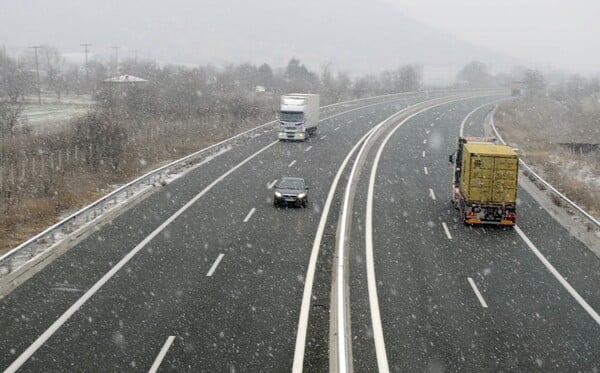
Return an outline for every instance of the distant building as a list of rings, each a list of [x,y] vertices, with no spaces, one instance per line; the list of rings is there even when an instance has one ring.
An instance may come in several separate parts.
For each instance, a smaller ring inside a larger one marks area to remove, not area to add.
[[[123,75],[110,78],[103,81],[103,83],[114,84],[127,84],[146,83],[150,81],[148,80],[131,75]]]

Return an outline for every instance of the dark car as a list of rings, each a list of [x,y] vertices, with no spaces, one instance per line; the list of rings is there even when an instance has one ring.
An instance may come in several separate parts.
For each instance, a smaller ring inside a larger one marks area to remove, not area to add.
[[[308,200],[308,189],[303,178],[291,177],[284,177],[276,183],[274,187],[274,206],[285,205],[293,205],[306,207]]]

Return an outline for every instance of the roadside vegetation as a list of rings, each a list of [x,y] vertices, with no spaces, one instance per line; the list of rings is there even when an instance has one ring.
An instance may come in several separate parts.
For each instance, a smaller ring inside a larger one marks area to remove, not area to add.
[[[218,68],[211,66],[188,67],[171,65],[161,66],[152,61],[125,60],[117,66],[90,60],[87,66],[68,65],[54,48],[42,47],[40,62],[40,83],[38,87],[33,56],[25,55],[17,59],[0,52],[0,249],[0,253],[17,245],[57,221],[63,216],[89,203],[122,184],[160,165],[181,157],[260,124],[276,119],[280,94],[292,92],[308,92],[321,93],[321,105],[352,99],[422,89],[421,71],[418,66],[407,65],[380,74],[352,78],[344,72],[335,73],[328,65],[319,73],[310,71],[297,59],[291,59],[286,67],[273,69],[267,63],[259,66],[250,64],[234,65]],[[53,131],[38,131],[45,123],[38,119],[32,124],[26,114],[38,101],[38,93],[43,97],[41,107],[64,102],[65,96],[70,101],[93,102],[88,108]],[[128,84],[110,84],[106,79],[124,74],[142,78],[148,82]]]
[[[544,83],[539,88],[527,92],[521,98],[501,104],[495,118],[495,123],[505,140],[518,149],[523,159],[556,188],[596,217],[600,216],[600,81],[596,79],[587,79],[577,76],[574,76],[546,88]],[[558,206],[562,203],[559,199],[553,199]],[[543,82],[543,78],[538,77],[538,83]]]

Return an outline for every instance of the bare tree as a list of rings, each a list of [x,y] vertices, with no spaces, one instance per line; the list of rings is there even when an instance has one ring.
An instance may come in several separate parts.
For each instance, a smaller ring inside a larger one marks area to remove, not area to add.
[[[65,80],[61,70],[61,67],[65,65],[65,61],[60,52],[57,48],[49,46],[44,46],[41,48],[42,58],[42,63],[46,72],[46,81],[48,88],[56,93],[59,101],[61,97],[61,93],[65,90]]]
[[[536,70],[527,70],[525,73],[525,81],[527,88],[527,94],[530,96],[534,96],[542,94],[544,91],[546,86],[545,79],[543,75],[539,70],[535,69]]]
[[[478,61],[474,61],[469,63],[462,68],[457,75],[457,79],[465,83],[470,87],[480,88],[481,87],[485,87],[489,85],[491,81],[491,77],[487,71],[486,66],[482,63]]]
[[[397,89],[402,92],[416,91],[421,87],[422,83],[422,78],[419,70],[415,66],[411,65],[403,65],[398,71],[397,85]]]
[[[0,51],[0,99],[3,96],[7,96],[11,102],[16,103],[20,96],[23,96],[27,88],[29,81],[27,74],[19,63],[14,59],[10,57],[2,51]]]
[[[378,94],[381,90],[381,84],[377,77],[372,75],[369,75],[360,77],[355,80],[352,88],[352,92],[355,97],[360,98],[366,97]]]
[[[12,138],[15,133],[15,129],[17,125],[23,109],[22,105],[17,103],[10,102],[4,101],[0,101],[0,135],[3,139],[8,138]]]

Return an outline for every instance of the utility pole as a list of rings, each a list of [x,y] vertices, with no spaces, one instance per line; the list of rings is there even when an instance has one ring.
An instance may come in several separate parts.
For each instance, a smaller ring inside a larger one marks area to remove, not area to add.
[[[36,70],[37,84],[38,98],[38,102],[41,106],[41,91],[40,84],[39,69],[38,56],[38,52],[37,54],[38,49],[43,48],[40,46],[31,46],[27,48],[31,48],[34,49],[35,53]]]
[[[83,46],[85,51],[85,70],[86,82],[86,86],[89,86],[89,77],[88,58],[88,47],[92,46],[90,45],[92,44],[83,43],[85,44],[80,44],[80,46]]]
[[[119,46],[111,46],[115,51],[115,75],[118,75],[118,49],[121,47]]]

